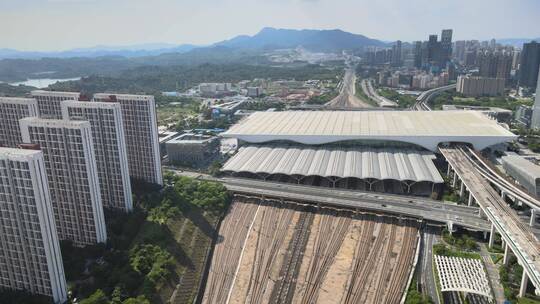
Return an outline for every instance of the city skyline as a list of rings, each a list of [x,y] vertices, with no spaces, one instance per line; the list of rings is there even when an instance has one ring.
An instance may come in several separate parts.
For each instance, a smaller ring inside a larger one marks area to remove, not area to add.
[[[265,27],[300,29],[339,29],[385,41],[401,40],[406,41],[422,40],[440,28],[454,28],[455,40],[474,39],[485,40],[493,38],[537,38],[540,34],[534,23],[540,18],[540,3],[530,0],[522,0],[510,5],[505,1],[440,1],[436,5],[426,0],[415,0],[414,3],[398,1],[373,2],[344,0],[338,5],[328,0],[282,0],[270,3],[260,1],[232,0],[217,2],[210,0],[197,2],[179,3],[169,0],[161,0],[154,2],[117,0],[113,1],[91,0],[34,0],[21,3],[0,3],[0,25],[11,30],[0,35],[0,48],[11,48],[25,51],[54,51],[103,45],[112,46],[157,43],[206,45],[241,35],[252,35]],[[40,23],[38,27],[19,20],[33,20]],[[515,26],[515,20],[519,20],[520,27]],[[242,10],[234,9],[242,6]],[[9,26],[17,23],[17,27]]]

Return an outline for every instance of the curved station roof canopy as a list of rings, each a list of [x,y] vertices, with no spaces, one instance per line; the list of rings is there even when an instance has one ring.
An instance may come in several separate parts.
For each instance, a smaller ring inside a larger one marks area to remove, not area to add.
[[[349,178],[404,181],[442,183],[443,180],[433,162],[434,156],[431,152],[412,150],[393,150],[387,149],[324,147],[318,148],[294,146],[248,146],[240,148],[240,151],[225,164],[222,170],[232,172],[246,172],[265,175],[280,174],[305,177],[310,176],[319,176],[329,178]]]
[[[250,143],[260,143],[274,141],[287,141],[310,145],[317,145],[344,141],[359,140],[397,141],[418,145],[432,151],[436,151],[439,144],[446,142],[459,142],[470,143],[475,149],[480,150],[493,145],[513,140],[516,136],[480,112],[472,111],[285,111],[281,112],[256,112],[220,135],[227,137],[237,138]]]

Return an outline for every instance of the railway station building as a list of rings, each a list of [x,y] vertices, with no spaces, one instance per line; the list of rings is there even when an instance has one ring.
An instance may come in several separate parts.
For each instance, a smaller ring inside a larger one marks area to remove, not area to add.
[[[245,118],[220,136],[239,139],[239,151],[225,163],[221,171],[228,175],[299,184],[364,190],[390,193],[428,196],[439,190],[444,181],[435,164],[439,145],[453,142],[466,143],[479,150],[513,140],[516,136],[480,112],[472,111],[427,111],[423,112],[403,111],[286,111],[282,112],[257,112]]]

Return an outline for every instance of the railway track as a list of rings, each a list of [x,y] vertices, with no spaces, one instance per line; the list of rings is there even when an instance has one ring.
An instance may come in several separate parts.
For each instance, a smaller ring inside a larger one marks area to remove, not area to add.
[[[299,303],[306,304],[316,303],[318,293],[325,277],[345,237],[347,230],[352,219],[348,217],[339,216],[338,212],[324,212],[321,216],[321,222],[317,232],[312,254],[307,273],[304,292]]]
[[[280,272],[280,277],[271,295],[269,303],[276,304],[287,303],[291,303],[293,298],[296,285],[296,280],[302,261],[306,245],[309,237],[310,227],[313,221],[315,213],[311,212],[302,212],[295,228],[295,232],[288,248],[287,253],[284,259],[284,263]]]
[[[202,303],[251,303],[298,303],[309,304],[327,302],[331,299],[343,303],[399,303],[405,289],[408,276],[411,270],[418,229],[418,222],[354,212],[347,209],[317,207],[300,203],[277,200],[262,200],[255,197],[236,195],[228,213],[224,219],[219,234],[223,238],[217,241]],[[334,295],[330,294],[334,287],[340,290]],[[345,263],[343,259],[351,260]]]
[[[463,178],[477,202],[493,224],[497,228],[498,232],[504,235],[505,239],[512,248],[513,253],[517,256],[520,263],[527,272],[529,278],[535,286],[540,286],[539,273],[540,266],[538,259],[540,256],[540,245],[530,226],[522,221],[516,213],[498,194],[476,168],[472,157],[467,150],[459,145],[451,148],[443,147],[440,148],[441,152],[451,164],[461,178]]]
[[[232,236],[222,240],[218,240],[212,260],[212,264],[208,278],[206,291],[202,303],[226,303],[235,278],[235,274],[245,239],[249,231],[250,224],[253,220],[258,207],[258,204],[246,203],[233,203],[229,212],[222,224],[222,230],[219,231],[223,235]]]
[[[346,298],[344,303],[350,304],[357,303],[365,303],[362,298],[366,297],[366,286],[371,275],[376,265],[377,258],[381,251],[383,247],[385,242],[384,234],[386,233],[387,225],[382,224],[378,233],[378,235],[382,237],[376,237],[369,253],[359,272],[353,274],[353,278],[354,278],[349,287],[348,296]]]
[[[485,189],[486,196],[485,197],[490,204],[490,207],[496,210],[500,214],[504,214],[510,221],[506,224],[519,227],[518,231],[528,242],[532,246],[537,250],[540,251],[540,244],[532,232],[529,226],[522,221],[513,209],[504,202],[496,191],[482,178],[473,175],[478,180],[478,184],[483,184]],[[469,164],[474,168],[474,161],[466,148],[462,147],[459,147],[453,151],[458,151],[455,155],[460,163]]]
[[[257,232],[258,236],[255,251],[255,260],[253,261],[248,288],[247,298],[245,303],[262,303],[263,297],[270,278],[269,274],[284,240],[294,214],[294,209],[283,206],[279,206],[274,203],[265,203],[267,204],[263,209],[261,215],[261,224]]]
[[[411,270],[411,266],[410,262],[415,253],[418,234],[418,229],[414,223],[410,223],[411,226],[406,226],[403,235],[403,239],[400,246],[405,250],[399,251],[396,263],[396,267],[393,271],[388,285],[389,289],[386,293],[382,303],[399,303],[399,302],[406,287],[406,280]]]

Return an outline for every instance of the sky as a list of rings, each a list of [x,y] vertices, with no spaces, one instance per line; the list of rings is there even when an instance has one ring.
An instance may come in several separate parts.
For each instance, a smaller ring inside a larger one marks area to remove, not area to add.
[[[0,0],[0,47],[31,51],[53,51],[100,45],[127,45],[151,43],[193,44],[204,45],[231,38],[241,34],[253,35],[264,27],[303,29],[339,29],[386,41],[401,40],[405,41],[426,40],[429,34],[438,33],[444,28],[453,28],[454,40],[471,39],[487,40],[493,38],[540,38],[540,0],[327,0],[19,0]]]

